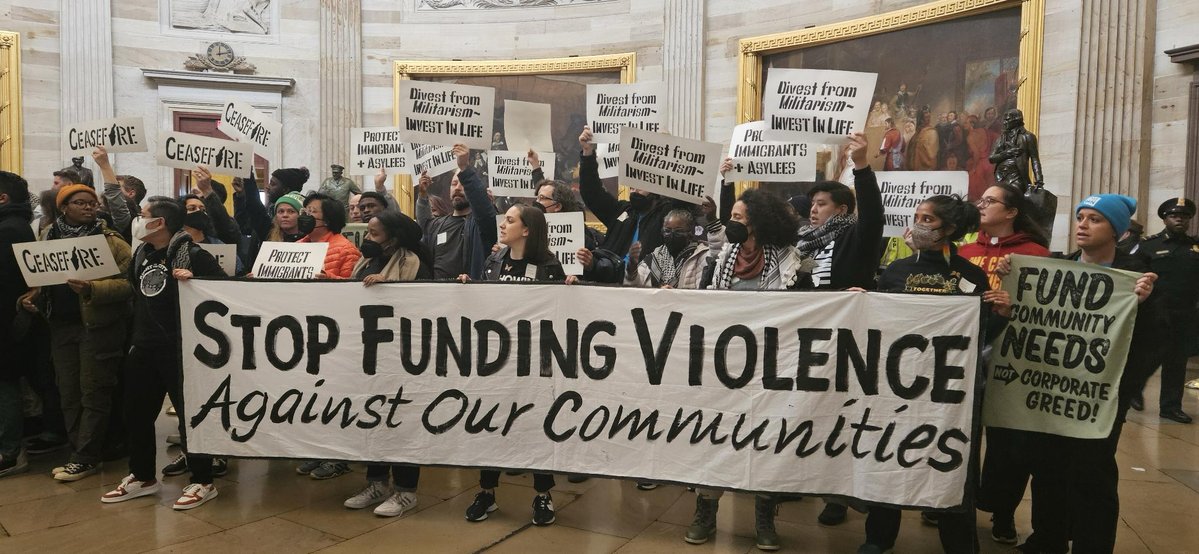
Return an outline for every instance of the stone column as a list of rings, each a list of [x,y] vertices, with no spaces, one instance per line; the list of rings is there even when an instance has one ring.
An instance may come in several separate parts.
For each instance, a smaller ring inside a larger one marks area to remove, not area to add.
[[[703,111],[704,87],[704,34],[705,0],[664,0],[664,36],[662,50],[663,73],[666,84],[670,123],[668,129],[672,135],[694,139],[702,139],[704,130]]]
[[[1165,51],[1173,63],[1187,64],[1192,66],[1192,79],[1188,89],[1188,103],[1187,136],[1185,169],[1184,196],[1193,200],[1199,198],[1199,44],[1195,44]],[[1193,234],[1199,230],[1199,218],[1193,221],[1189,231]]]
[[[1151,87],[1155,29],[1156,0],[1095,0],[1081,3],[1082,37],[1079,50],[1078,96],[1071,208],[1081,199],[1095,193],[1117,193],[1138,199],[1137,219],[1143,222],[1154,208],[1146,206],[1149,167]]]
[[[319,70],[320,88],[319,167],[312,171],[318,182],[329,176],[329,166],[335,163],[344,166],[349,166],[349,138],[351,128],[360,126],[362,114],[362,37],[361,0],[320,0],[320,49]],[[370,186],[368,180],[362,186]]]
[[[71,124],[88,120],[114,117],[114,96],[112,42],[112,20],[110,0],[60,1],[59,33],[60,37],[60,129]],[[70,164],[71,153],[62,150],[62,167]],[[99,174],[88,156],[84,166],[92,168],[95,178],[99,181]]]

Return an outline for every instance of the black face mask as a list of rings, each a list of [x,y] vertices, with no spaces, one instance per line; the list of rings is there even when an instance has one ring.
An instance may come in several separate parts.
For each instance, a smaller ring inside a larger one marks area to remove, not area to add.
[[[298,224],[298,228],[300,232],[306,235],[312,232],[316,227],[316,221],[315,217],[305,213],[299,215],[297,220]]]
[[[198,210],[186,214],[184,224],[188,227],[202,231],[207,235],[212,233],[213,229],[211,219],[205,211]]]
[[[652,200],[649,196],[639,193],[630,193],[629,198],[630,205],[634,211],[643,212],[648,210],[652,204]]]
[[[384,254],[384,250],[381,244],[369,239],[364,239],[359,248],[359,249],[364,258],[374,258],[382,256]]]
[[[736,221],[730,220],[725,223],[725,231],[726,239],[729,243],[738,244],[742,243],[749,238],[749,232],[747,227],[743,223]]]
[[[669,234],[663,234],[663,242],[672,256],[676,256],[686,248],[690,242],[690,236],[686,233],[680,234],[673,233]]]

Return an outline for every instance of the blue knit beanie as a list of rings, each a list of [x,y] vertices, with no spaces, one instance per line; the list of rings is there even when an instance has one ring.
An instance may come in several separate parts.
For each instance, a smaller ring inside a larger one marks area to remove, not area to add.
[[[1100,213],[1111,224],[1114,229],[1117,239],[1123,235],[1130,225],[1132,215],[1136,212],[1137,203],[1135,199],[1128,196],[1117,194],[1101,194],[1088,196],[1077,205],[1074,212],[1076,216],[1082,208],[1092,209]]]

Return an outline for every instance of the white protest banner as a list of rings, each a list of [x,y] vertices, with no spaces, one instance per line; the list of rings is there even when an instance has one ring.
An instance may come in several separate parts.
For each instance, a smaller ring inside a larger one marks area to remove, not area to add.
[[[981,303],[977,297],[838,292],[774,293],[593,287],[582,285],[474,283],[393,283],[366,288],[355,282],[273,283],[193,279],[179,284],[185,421],[191,452],[225,456],[322,459],[498,468],[591,475],[763,492],[838,495],[902,506],[944,508],[962,505],[967,483],[973,437]]]
[[[883,234],[887,237],[903,237],[906,228],[911,227],[916,208],[919,204],[930,196],[958,194],[964,198],[968,195],[969,175],[966,171],[899,171],[885,172],[881,171],[875,173],[883,199],[885,225]]]
[[[792,143],[769,140],[763,136],[767,129],[765,121],[755,121],[738,125],[734,128],[728,156],[733,159],[733,168],[724,177],[729,181],[747,180],[785,182],[814,181],[816,174],[816,150],[803,143]]]
[[[341,234],[351,241],[355,246],[356,248],[360,248],[363,240],[366,238],[368,226],[368,223],[347,223],[342,230]]]
[[[1012,314],[1001,336],[992,344],[991,377],[985,390],[984,419],[985,425],[1087,439],[1108,438],[1117,413],[1120,382],[1128,354],[1138,307],[1134,286],[1140,274],[1066,260],[1012,254],[1011,271],[1001,283],[1011,296]]]
[[[768,72],[766,88],[763,101],[763,118],[770,130],[765,136],[770,139],[804,143],[845,144],[847,135],[854,131],[863,133],[878,74],[831,70],[771,68]]]
[[[234,175],[247,175],[253,159],[253,146],[249,143],[243,143],[180,132],[166,131],[160,135],[157,147],[157,164],[162,166],[188,170],[194,169],[199,165],[206,165],[213,174]]]
[[[509,150],[531,150],[553,152],[553,144],[550,131],[551,105],[547,104],[505,100],[503,120],[504,128],[504,140]]]
[[[328,247],[327,242],[308,243],[267,241],[263,243],[253,266],[252,275],[258,279],[278,279],[291,280],[312,279],[324,269],[324,261]]]
[[[281,152],[280,143],[282,132],[282,124],[270,116],[259,111],[252,106],[243,102],[232,101],[226,104],[217,125],[219,130],[229,136],[252,144],[254,153],[265,158],[273,164],[282,161],[276,159],[276,154]]]
[[[362,128],[351,128],[351,153],[349,168],[349,175],[375,175],[383,168],[388,175],[411,172],[411,163],[399,129],[394,127],[378,127]]]
[[[223,271],[229,276],[235,276],[237,267],[237,245],[229,244],[213,244],[197,243],[197,246],[210,253],[217,261],[220,265]]]
[[[149,150],[144,131],[144,120],[140,117],[125,117],[101,119],[74,124],[63,131],[63,149],[74,154],[88,154],[96,148],[102,146],[110,153],[145,152]]]
[[[593,135],[593,140],[598,143],[619,143],[621,128],[628,127],[654,132],[667,132],[665,97],[666,88],[663,82],[647,82],[642,83],[587,85],[587,120]]]
[[[577,251],[585,246],[585,222],[583,212],[545,213],[548,229],[549,248],[557,257],[563,268],[566,275],[583,275],[584,268],[577,258]],[[506,214],[501,213],[496,216],[497,226],[504,221]]]
[[[696,204],[701,204],[719,177],[719,168],[722,162],[723,148],[720,144],[687,139],[627,127],[621,130],[619,176],[621,185],[639,189]]]
[[[490,190],[496,196],[536,198],[535,183],[531,183],[533,169],[528,165],[527,152],[515,151],[489,151],[488,156],[488,165],[487,169]],[[552,152],[538,152],[539,162],[546,179],[554,180],[555,156]]]
[[[461,143],[472,149],[485,150],[491,148],[495,93],[495,88],[409,80],[401,80],[399,93],[400,127],[408,140],[420,143],[448,146]]]
[[[19,243],[13,244],[12,249],[26,283],[30,287],[64,284],[70,279],[89,280],[107,277],[117,274],[120,270],[103,235],[91,235],[86,237]]]
[[[457,162],[453,154],[452,147],[448,146],[410,144],[408,149],[413,175],[419,177],[422,171],[427,171],[431,178],[457,169]]]
[[[596,143],[596,150],[597,160],[599,171],[599,178],[604,179],[618,177],[620,168],[620,143]]]

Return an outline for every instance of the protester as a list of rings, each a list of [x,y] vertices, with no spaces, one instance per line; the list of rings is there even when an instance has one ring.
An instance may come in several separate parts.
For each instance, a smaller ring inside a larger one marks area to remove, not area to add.
[[[640,259],[640,263],[629,267],[624,280],[624,285],[648,288],[698,289],[708,262],[709,250],[707,245],[699,243],[695,232],[696,224],[694,216],[689,210],[676,209],[669,212],[664,220],[662,232],[664,243],[643,259],[640,258],[641,243],[634,243],[630,249],[630,259]]]
[[[1126,361],[1119,384],[1117,413],[1108,437],[1100,439],[1083,439],[1038,433],[1031,434],[1027,450],[1032,458],[1033,532],[1019,548],[1023,553],[1114,552],[1119,514],[1119,471],[1115,456],[1122,428],[1132,397],[1139,392],[1162,359],[1160,338],[1164,331],[1161,316],[1160,295],[1153,293],[1156,277],[1143,257],[1117,249],[1117,240],[1126,231],[1137,204],[1134,198],[1116,194],[1100,194],[1087,197],[1075,207],[1075,242],[1080,248],[1065,259],[1141,273],[1134,287],[1139,303]],[[996,270],[1003,276],[1010,272],[1010,263],[1000,263]]]
[[[184,407],[180,379],[182,368],[178,290],[178,283],[194,276],[220,276],[224,273],[211,255],[195,244],[183,229],[184,209],[177,201],[152,199],[133,223],[133,237],[143,242],[134,253],[128,276],[133,288],[134,309],[132,347],[125,362],[125,407],[128,432],[130,474],[113,490],[102,496],[101,502],[112,503],[157,493],[162,488],[155,475],[155,422],[162,408],[164,396],[169,396],[173,405]],[[172,507],[178,511],[195,508],[218,496],[212,481],[212,460],[209,456],[187,453],[188,463],[192,471],[190,481]],[[184,421],[180,417],[179,432],[186,438]],[[187,451],[186,439],[182,447]]]
[[[97,235],[103,236],[120,272],[111,277],[92,280],[69,279],[67,284],[32,289],[20,299],[25,310],[42,314],[49,322],[54,365],[67,434],[73,451],[67,463],[52,470],[51,474],[57,481],[75,481],[92,475],[99,471],[126,336],[129,313],[128,303],[131,293],[129,282],[123,276],[130,264],[130,248],[118,232],[107,227],[96,215],[99,199],[95,191],[84,184],[62,186],[57,194],[60,217],[42,233],[41,240],[71,239]],[[103,162],[100,166],[105,182],[115,182],[115,176],[109,164]]]
[[[221,245],[226,244],[216,236],[213,220],[207,211],[207,207],[204,201],[194,194],[189,194],[180,198],[184,203],[186,213],[185,218],[184,229],[196,244],[204,244]],[[238,256],[235,262],[236,269],[235,274],[240,275],[244,273],[244,264]]]
[[[427,185],[419,186],[416,204],[417,220],[424,230],[424,243],[431,246],[434,253],[434,278],[439,279],[451,279],[465,273],[473,279],[481,279],[488,254],[497,240],[496,223],[496,211],[477,172],[470,163],[469,150],[465,145],[459,144],[452,147],[459,172],[451,179],[450,198],[453,210],[451,214],[438,217],[432,216]]]
[[[371,218],[375,217],[388,208],[388,202],[387,197],[376,192],[370,191],[359,194],[358,207],[359,217],[362,222],[369,222]]]
[[[621,280],[622,262],[619,256],[600,247],[604,240],[604,233],[590,226],[584,226],[584,246],[576,254],[584,268],[582,279],[595,282],[615,283]],[[560,213],[583,212],[584,206],[571,186],[561,181],[545,180],[538,154],[530,148],[526,158],[532,170],[532,180],[536,194],[536,202],[542,206],[546,213]]]
[[[284,168],[273,170],[268,186],[268,200],[272,205],[280,198],[286,194],[291,193],[300,193],[310,176],[309,170],[305,167],[298,168]]]
[[[13,245],[35,241],[31,227],[32,213],[28,184],[20,175],[0,170],[0,352],[4,353],[5,361],[0,367],[0,477],[26,472],[29,467],[22,449],[24,418],[20,382],[21,371],[34,363],[32,350],[29,343],[20,339],[21,315],[17,313],[18,300],[28,289],[14,253]]]
[[[1199,301],[1199,241],[1187,235],[1187,231],[1196,212],[1196,204],[1191,200],[1179,197],[1167,200],[1159,206],[1157,213],[1165,225],[1164,231],[1146,238],[1140,245],[1140,253],[1149,259],[1150,270],[1160,276],[1155,284],[1166,309],[1164,313],[1167,337],[1163,344],[1165,355],[1162,361],[1159,400],[1159,414],[1162,418],[1185,424],[1192,423],[1192,418],[1182,410],[1183,393],[1187,362],[1194,339],[1197,320],[1196,306]],[[1134,404],[1135,409],[1143,409]]]
[[[239,245],[241,237],[239,225],[229,214],[225,206],[227,192],[223,184],[213,181],[211,173],[206,166],[202,165],[191,171],[192,182],[195,189],[191,192],[202,201],[205,213],[209,216],[212,224],[212,234],[224,244]]]
[[[716,259],[708,264],[699,288],[718,290],[779,290],[796,288],[799,276],[801,259],[793,244],[799,223],[783,199],[765,191],[752,189],[744,191],[739,200],[732,206],[730,218],[725,224],[726,243]],[[693,521],[684,538],[688,543],[703,544],[715,533],[718,503],[723,491],[711,489],[697,488],[696,510]],[[773,496],[757,495],[755,499],[756,546],[762,550],[779,550],[779,540],[774,524],[776,500]]]
[[[486,259],[482,281],[564,281],[572,284],[577,279],[567,278],[557,258],[549,248],[548,227],[542,209],[525,205],[515,205],[508,210],[499,226],[499,240],[504,246]],[[486,520],[490,512],[498,509],[495,499],[495,489],[499,484],[499,470],[481,470],[479,485],[481,489],[465,512],[466,520],[476,522]],[[556,518],[550,490],[555,486],[554,476],[544,473],[534,473],[533,484],[536,494],[533,501],[532,523],[541,527],[555,522]],[[470,280],[470,275],[463,273],[458,276],[459,281],[466,282]]]
[[[239,247],[239,256],[248,267],[254,262],[262,242],[268,239],[274,225],[274,210],[277,204],[272,203],[269,210],[263,203],[253,170],[252,169],[246,178],[233,178],[234,196],[233,202],[234,218],[238,225],[242,240]],[[295,208],[296,216],[300,208]]]
[[[1011,254],[1019,254],[1044,257],[1049,255],[1047,238],[1034,217],[1038,213],[1018,188],[1006,183],[998,183],[987,188],[975,204],[980,214],[979,229],[976,241],[961,246],[957,253],[983,270],[988,276],[988,287],[992,290],[1001,290],[1001,277],[996,270],[999,264]],[[995,427],[986,427],[987,446],[982,468],[981,485],[978,501],[979,508],[992,513],[992,540],[1004,544],[1014,544],[1019,541],[1014,518],[1015,510],[1024,496],[1029,477],[1027,445],[1027,432]]]
[[[272,227],[267,235],[267,240],[277,242],[296,242],[307,234],[301,231],[299,224],[299,215],[303,212],[304,197],[298,193],[288,193],[275,202],[274,207],[275,215]]]
[[[350,195],[348,207],[349,211],[349,223],[362,223],[363,221],[358,205],[361,197],[361,193],[355,193]]]
[[[117,232],[127,244],[130,240],[130,227],[133,214],[141,208],[134,208],[122,189],[120,178],[113,173],[111,179],[105,178],[100,198],[101,203],[111,219],[109,227]],[[104,174],[106,164],[111,171],[111,166],[106,149],[102,146],[96,148],[91,154],[93,159],[101,169]]]
[[[346,213],[344,207],[336,200],[321,194],[312,194],[304,199],[304,213],[298,217],[299,230],[306,235],[296,243],[309,243],[326,242],[328,246],[324,261],[324,271],[319,275],[323,278],[346,279],[351,277],[354,266],[361,256],[359,251],[350,240],[340,234],[346,223]]]
[[[910,232],[915,255],[895,261],[884,270],[878,281],[878,290],[885,291],[942,294],[981,293],[983,301],[992,305],[1000,317],[985,317],[988,341],[999,333],[1011,311],[1010,296],[1004,290],[992,290],[985,272],[958,254],[953,243],[977,229],[980,217],[978,208],[960,197],[939,195],[927,199],[917,206]],[[974,506],[968,501],[965,512],[942,512],[936,520],[943,549],[948,554],[979,552],[975,525]],[[888,506],[871,505],[866,522],[866,542],[858,550],[858,554],[880,554],[891,550],[899,533],[902,511]],[[977,456],[977,450],[970,455]]]
[[[387,210],[370,219],[366,238],[362,242],[362,257],[355,265],[352,278],[362,280],[365,287],[386,282],[399,282],[432,279],[432,252],[421,242],[422,232],[419,225],[406,215],[394,210]],[[379,503],[372,513],[385,517],[397,517],[415,507],[419,501],[415,493],[419,481],[420,467],[406,464],[368,464],[366,473],[367,487],[344,501],[344,507],[358,510]],[[394,478],[394,489],[388,484],[389,474]]]

